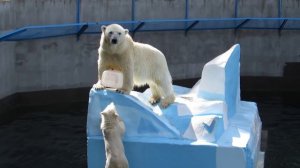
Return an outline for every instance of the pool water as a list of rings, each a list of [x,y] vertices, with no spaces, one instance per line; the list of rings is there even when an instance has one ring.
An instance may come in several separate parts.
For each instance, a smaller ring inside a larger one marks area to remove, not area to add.
[[[71,103],[55,104],[39,106],[31,106],[21,107],[4,118],[0,118],[0,168],[69,168],[87,168],[86,143],[86,120],[88,101],[80,101]],[[263,128],[268,134],[267,145],[264,145],[266,149],[265,168],[300,168],[300,108],[298,94],[292,96],[288,95],[264,94],[249,92],[242,95],[242,99],[257,102],[263,124]]]

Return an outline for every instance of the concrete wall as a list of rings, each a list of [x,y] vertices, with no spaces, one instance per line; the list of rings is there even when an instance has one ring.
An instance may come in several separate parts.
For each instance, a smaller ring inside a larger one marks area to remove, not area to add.
[[[246,0],[239,0],[238,15],[240,17],[278,17],[278,4],[279,6],[278,0],[250,0],[252,1]],[[286,0],[282,0],[284,1]]]
[[[234,17],[235,1],[236,0],[190,0],[189,6],[190,12],[189,17],[192,18],[229,18]]]
[[[84,22],[92,22],[106,21],[127,20],[131,20],[131,0],[82,0],[81,7],[81,21]]]
[[[299,11],[300,5],[300,0],[285,0],[283,1],[282,2],[282,16],[285,17],[300,17],[300,9]]]
[[[0,30],[14,29],[17,28],[32,25],[55,24],[68,23],[72,23],[76,21],[76,0],[4,0],[0,0],[0,17],[1,15],[0,24]]]
[[[265,31],[241,30],[237,31],[229,30],[217,30],[213,31],[190,31],[186,36],[183,31],[173,32],[158,32],[136,33],[135,40],[153,45],[165,53],[173,79],[200,78],[203,66],[206,62],[225,51],[235,43],[241,43],[241,74],[247,76],[282,76],[285,62],[300,62],[300,49],[299,45],[300,35],[299,31]],[[16,42],[0,42],[0,87],[0,98],[4,97],[15,92],[26,91],[84,87],[90,87],[97,79],[97,53],[100,35],[86,35],[81,37],[80,41],[76,41],[76,37],[64,37]],[[76,18],[76,0],[7,0],[0,2],[0,32],[29,25],[55,24],[75,22]],[[131,0],[81,0],[81,22],[90,22],[110,20],[131,20]],[[154,19],[161,18],[168,19],[185,17],[185,1],[181,0],[136,0],[136,19]],[[234,17],[234,0],[190,0],[190,9],[189,18],[207,18]],[[238,17],[278,17],[278,8],[278,0],[240,0],[238,8]],[[282,15],[288,17],[300,17],[300,0],[283,0]]]
[[[15,75],[16,77],[15,70],[14,50],[14,47],[15,43],[0,43],[0,88],[0,99],[7,96],[12,94],[15,93],[16,87],[16,80]]]
[[[69,36],[71,37],[67,37],[56,39],[54,38],[50,39],[36,40],[29,42],[28,41],[18,42],[15,46],[15,57],[16,65],[15,63],[16,79],[18,83],[17,91],[28,91],[44,89],[70,88],[91,86],[93,81],[94,83],[97,78],[97,54],[98,40],[81,40],[77,42],[75,37]]]

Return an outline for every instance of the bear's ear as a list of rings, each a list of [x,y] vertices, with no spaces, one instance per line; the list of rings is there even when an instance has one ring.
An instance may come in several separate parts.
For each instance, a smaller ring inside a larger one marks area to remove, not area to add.
[[[119,116],[117,112],[116,114],[115,110],[113,114],[114,118],[118,118]]]
[[[106,26],[104,25],[101,26],[101,31],[104,33],[106,29]]]
[[[105,111],[101,111],[103,112],[100,112],[100,115],[104,117],[105,116],[107,116],[107,113]]]
[[[125,29],[125,35],[128,34],[129,30],[127,29]]]

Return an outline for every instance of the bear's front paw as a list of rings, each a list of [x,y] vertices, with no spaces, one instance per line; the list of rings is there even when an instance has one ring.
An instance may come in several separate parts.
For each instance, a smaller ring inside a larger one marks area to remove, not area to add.
[[[102,84],[98,82],[99,83],[94,84],[93,87],[94,88],[97,90],[102,90],[106,88],[102,85]]]
[[[131,91],[127,91],[122,89],[117,89],[116,92],[123,94],[129,94],[130,92]]]

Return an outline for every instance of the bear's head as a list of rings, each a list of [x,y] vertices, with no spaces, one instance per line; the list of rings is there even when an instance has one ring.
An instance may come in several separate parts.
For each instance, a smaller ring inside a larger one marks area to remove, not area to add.
[[[125,37],[128,33],[129,32],[128,29],[124,29],[121,25],[116,24],[112,24],[107,26],[103,25],[101,28],[102,32],[102,37],[103,35],[105,39],[109,44],[113,45],[117,45],[120,44],[124,41]]]
[[[123,121],[119,115],[116,109],[116,107],[112,101],[100,114],[101,114],[101,123],[100,128],[105,132],[112,132],[109,130],[117,128],[120,132],[119,132],[121,135],[124,134],[125,130],[125,126]]]

